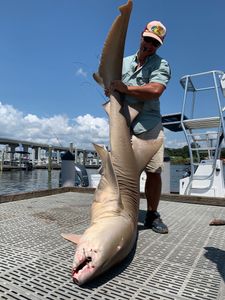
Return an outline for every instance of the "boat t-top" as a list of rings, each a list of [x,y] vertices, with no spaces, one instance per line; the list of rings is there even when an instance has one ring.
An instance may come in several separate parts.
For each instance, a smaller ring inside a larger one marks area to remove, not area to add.
[[[163,126],[175,132],[183,131],[187,142],[190,158],[190,171],[185,178],[180,179],[179,192],[182,195],[192,195],[212,197],[225,197],[225,192],[224,181],[223,162],[220,158],[221,148],[223,144],[225,133],[224,115],[225,107],[221,100],[225,98],[225,73],[222,71],[215,70],[183,76],[180,80],[181,85],[184,90],[184,95],[181,113],[167,115],[162,117]]]

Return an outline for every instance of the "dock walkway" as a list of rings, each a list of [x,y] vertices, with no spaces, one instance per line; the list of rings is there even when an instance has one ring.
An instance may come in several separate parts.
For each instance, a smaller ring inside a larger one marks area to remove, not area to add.
[[[160,206],[161,216],[169,228],[169,234],[163,235],[156,234],[151,230],[144,230],[143,225],[146,204],[144,199],[141,200],[139,220],[139,235],[136,252],[133,258],[128,259],[116,268],[114,268],[85,287],[80,287],[72,283],[70,275],[75,246],[61,238],[60,233],[81,233],[88,227],[90,210],[93,194],[69,192],[59,194],[5,203],[0,203],[0,299],[21,300],[74,300],[78,299],[131,300],[225,300],[225,226],[209,227],[209,222],[215,217],[225,218],[225,207],[161,201]]]

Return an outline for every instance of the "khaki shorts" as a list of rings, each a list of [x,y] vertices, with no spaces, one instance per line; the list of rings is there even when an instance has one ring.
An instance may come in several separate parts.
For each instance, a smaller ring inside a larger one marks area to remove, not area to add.
[[[149,139],[159,139],[159,138],[163,139],[163,142],[161,146],[157,152],[152,158],[147,165],[145,169],[146,172],[155,173],[161,173],[164,163],[164,135],[163,128],[161,123],[160,122],[157,126],[152,129],[145,132],[139,135],[138,134],[138,138]]]

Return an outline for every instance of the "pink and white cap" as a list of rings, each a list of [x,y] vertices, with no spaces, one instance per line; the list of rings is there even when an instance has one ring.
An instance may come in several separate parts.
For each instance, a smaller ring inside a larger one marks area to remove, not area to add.
[[[142,36],[146,36],[151,37],[159,41],[161,45],[162,43],[163,45],[163,41],[166,35],[166,27],[159,21],[152,21],[148,23],[145,29],[142,34]]]

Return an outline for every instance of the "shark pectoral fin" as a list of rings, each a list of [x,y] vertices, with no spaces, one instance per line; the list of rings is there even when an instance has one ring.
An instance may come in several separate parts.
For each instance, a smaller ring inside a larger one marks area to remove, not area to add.
[[[93,144],[103,163],[103,167],[102,176],[99,185],[96,190],[96,193],[98,193],[98,201],[103,201],[105,202],[114,200],[117,201],[117,206],[118,204],[120,208],[122,204],[120,198],[119,188],[118,183],[113,167],[110,154],[105,148],[99,145],[95,144]]]
[[[102,77],[100,76],[98,72],[94,73],[93,72],[93,77],[96,82],[103,88],[104,88],[104,85]]]
[[[128,103],[123,103],[122,108],[122,113],[126,119],[127,121],[128,126],[129,126],[139,113],[140,111],[138,106],[133,106],[126,104]]]
[[[156,139],[146,140],[141,139],[135,136],[133,136],[132,141],[132,145],[134,153],[138,168],[139,172],[141,172],[146,166],[151,159],[159,149],[161,146],[163,142],[163,139],[161,138]]]
[[[65,239],[74,243],[74,244],[78,244],[82,235],[72,234],[66,234],[62,233],[61,236]]]
[[[103,106],[104,109],[109,116],[110,114],[110,101],[108,101],[104,103]]]

